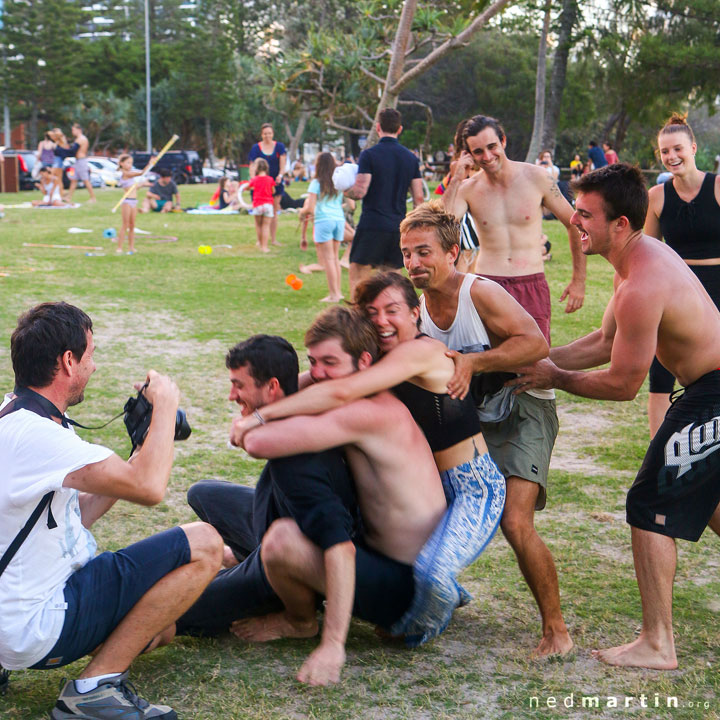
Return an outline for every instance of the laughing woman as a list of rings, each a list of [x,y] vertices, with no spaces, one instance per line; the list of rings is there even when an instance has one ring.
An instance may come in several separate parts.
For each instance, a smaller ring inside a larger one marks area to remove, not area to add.
[[[455,607],[469,602],[469,595],[457,584],[456,575],[475,560],[487,545],[499,526],[505,499],[505,480],[488,454],[471,392],[462,400],[450,398],[445,389],[454,372],[454,363],[445,354],[448,348],[442,343],[418,332],[419,302],[414,287],[408,279],[394,272],[379,273],[357,287],[357,302],[378,330],[382,359],[373,366],[344,378],[324,381],[262,408],[262,416],[244,417],[242,430],[247,431],[262,421],[301,414],[316,414],[389,388],[408,408],[426,436],[441,475],[448,504],[446,513],[419,555],[414,565],[415,591],[412,606],[391,631],[396,635],[404,635],[408,645],[419,645],[445,630]]]
[[[720,176],[698,170],[695,160],[697,148],[693,132],[683,116],[675,112],[660,131],[657,140],[660,160],[673,177],[661,185],[657,185],[649,190],[649,205],[644,232],[658,239],[662,239],[679,254],[696,275],[715,304],[720,308],[720,248],[717,243],[720,236]],[[649,372],[650,384],[648,402],[648,416],[651,438],[655,435],[669,407],[675,379],[655,358]]]

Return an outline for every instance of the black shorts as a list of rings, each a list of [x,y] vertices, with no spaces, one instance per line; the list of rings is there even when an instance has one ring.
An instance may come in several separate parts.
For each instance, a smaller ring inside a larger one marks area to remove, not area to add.
[[[720,308],[720,265],[690,265],[689,267],[699,280],[717,307]],[[649,371],[649,392],[668,394],[673,392],[675,384],[675,378],[655,357]]]
[[[413,567],[393,560],[362,544],[356,544],[356,574],[355,597],[353,609],[353,616],[380,626],[387,630],[401,618],[410,606],[414,593]]]
[[[686,387],[682,396],[673,403],[656,435],[651,442],[635,481],[628,493],[626,506],[627,522],[634,527],[672,537],[695,542],[700,538],[720,500],[720,370],[714,370]]]
[[[358,228],[354,236],[349,259],[351,263],[376,267],[402,268],[404,264],[400,246],[400,231],[377,231]]]

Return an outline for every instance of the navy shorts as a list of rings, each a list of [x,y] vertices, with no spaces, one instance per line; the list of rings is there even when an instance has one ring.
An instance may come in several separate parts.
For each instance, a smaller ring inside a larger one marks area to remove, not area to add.
[[[44,659],[33,665],[31,669],[48,669],[66,665],[90,653],[103,643],[128,613],[157,582],[176,569],[190,562],[191,552],[186,534],[179,526],[152,536],[117,552],[105,552],[94,558],[69,578],[64,591],[67,608],[63,628],[56,644]]]
[[[353,616],[380,626],[388,631],[407,611],[413,599],[415,589],[414,584],[413,567],[394,560],[381,554],[365,545],[356,543],[356,580]]]
[[[350,262],[362,265],[369,265],[373,267],[385,267],[397,269],[404,267],[403,258],[400,248],[400,231],[378,231],[363,229],[359,227],[356,231],[350,253]]]

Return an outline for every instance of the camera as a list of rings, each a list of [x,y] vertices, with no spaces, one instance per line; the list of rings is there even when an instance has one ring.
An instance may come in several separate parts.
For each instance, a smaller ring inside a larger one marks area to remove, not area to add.
[[[139,391],[137,397],[130,397],[124,407],[124,422],[133,446],[133,451],[143,443],[150,425],[152,414],[152,405],[142,393],[147,386],[147,382]],[[174,440],[186,440],[191,435],[191,428],[187,420],[186,414],[183,409],[178,408],[176,415]]]

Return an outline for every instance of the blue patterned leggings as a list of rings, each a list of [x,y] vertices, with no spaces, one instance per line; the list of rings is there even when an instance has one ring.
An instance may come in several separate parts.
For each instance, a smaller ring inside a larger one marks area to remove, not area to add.
[[[390,630],[395,635],[404,635],[407,646],[415,647],[437,636],[445,630],[455,608],[468,603],[472,597],[457,583],[456,577],[466,567],[476,560],[492,538],[499,525],[505,501],[505,480],[488,453],[440,474],[448,503],[448,509],[419,554],[414,564],[415,591],[411,606],[405,614]]]

